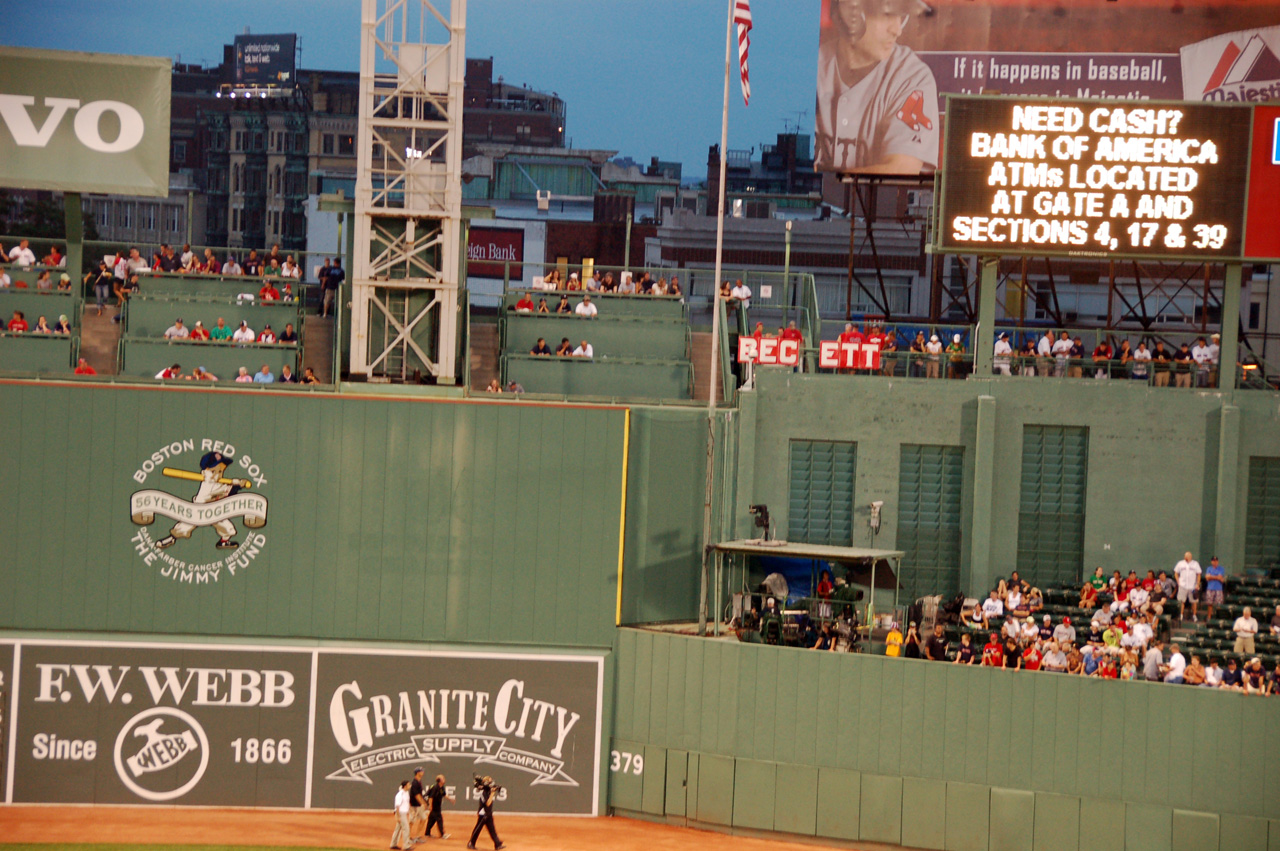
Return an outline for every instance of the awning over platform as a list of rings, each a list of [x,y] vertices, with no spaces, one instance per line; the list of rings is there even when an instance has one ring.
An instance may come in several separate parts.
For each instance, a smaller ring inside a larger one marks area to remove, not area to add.
[[[714,545],[716,552],[797,558],[816,559],[837,562],[850,562],[876,560],[891,560],[904,558],[905,553],[901,551],[811,544],[805,543],[764,541],[760,539],[741,540],[721,542]]]

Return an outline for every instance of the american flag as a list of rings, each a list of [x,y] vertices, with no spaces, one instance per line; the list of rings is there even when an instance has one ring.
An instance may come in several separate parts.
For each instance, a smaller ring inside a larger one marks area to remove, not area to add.
[[[749,34],[752,27],[752,19],[749,0],[735,0],[735,4],[733,20],[737,26],[738,40],[738,51],[742,90],[745,105],[749,105],[751,94],[748,67],[748,55],[750,44],[750,38]]]

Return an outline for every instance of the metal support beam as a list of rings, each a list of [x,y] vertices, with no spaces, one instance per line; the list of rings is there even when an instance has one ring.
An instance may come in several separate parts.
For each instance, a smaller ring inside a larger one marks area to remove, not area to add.
[[[1238,373],[1239,351],[1239,338],[1242,268],[1240,264],[1230,264],[1225,268],[1222,308],[1220,349],[1219,356],[1219,386],[1225,389],[1234,389]]]
[[[83,213],[81,195],[76,192],[66,192],[64,196],[64,215],[66,239],[66,269],[72,278],[73,285],[78,287],[83,267]]]
[[[998,279],[998,258],[980,258],[980,268],[978,321],[972,341],[974,364],[974,376],[984,378],[991,376],[993,367],[995,332],[995,321]]]
[[[974,473],[972,497],[972,516],[970,542],[969,575],[962,578],[962,586],[971,594],[993,586],[992,553],[992,533],[994,493],[995,439],[996,398],[984,395],[978,397],[974,454]]]

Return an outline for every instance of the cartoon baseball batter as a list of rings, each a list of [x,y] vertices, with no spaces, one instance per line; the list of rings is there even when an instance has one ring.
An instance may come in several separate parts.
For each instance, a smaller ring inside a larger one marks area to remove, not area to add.
[[[897,42],[913,16],[928,9],[920,0],[829,0],[831,23],[820,44],[816,115],[816,169],[840,172],[872,172],[907,175],[935,169],[938,160],[940,131],[936,82],[930,69],[910,48]]]
[[[212,451],[205,454],[200,461],[200,474],[166,467],[162,472],[167,476],[201,481],[200,487],[192,502],[197,505],[208,504],[235,494],[252,486],[248,480],[222,477],[229,463],[221,452]],[[212,525],[221,538],[214,546],[218,549],[234,549],[240,545],[232,538],[236,533],[236,526],[230,520],[222,520]],[[172,528],[169,535],[157,541],[156,547],[162,549],[172,546],[178,538],[188,539],[196,526],[179,520]]]

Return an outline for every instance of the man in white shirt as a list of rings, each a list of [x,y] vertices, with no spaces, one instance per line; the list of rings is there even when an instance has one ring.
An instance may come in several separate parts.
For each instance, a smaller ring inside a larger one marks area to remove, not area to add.
[[[29,247],[29,240],[23,238],[19,244],[10,251],[8,258],[11,263],[21,266],[33,266],[36,262],[36,258],[34,253]]]
[[[288,255],[282,267],[282,275],[289,278],[300,279],[301,275],[301,268],[295,263],[293,255]]]
[[[182,252],[179,258],[181,266],[184,268],[190,268],[194,262],[195,256],[191,248],[190,244],[184,244]]]
[[[1197,374],[1196,381],[1196,387],[1207,387],[1209,383],[1209,371],[1211,359],[1210,350],[1203,338],[1198,338],[1191,350],[1192,358],[1196,365]]]
[[[1052,351],[1054,340],[1051,332],[1047,330],[1037,343],[1036,351],[1037,355],[1036,368],[1036,374],[1041,377],[1046,377],[1050,375]]]
[[[1219,365],[1220,355],[1220,335],[1216,333],[1211,336],[1210,344],[1207,347],[1210,374],[1209,377],[1210,386],[1218,386]]]
[[[1132,378],[1136,380],[1146,380],[1148,373],[1148,365],[1152,358],[1151,352],[1148,349],[1145,342],[1140,342],[1133,354],[1133,364],[1131,374]]]
[[[1150,643],[1154,636],[1154,631],[1150,623],[1145,620],[1139,620],[1131,626],[1131,634],[1137,638],[1139,642],[1139,646],[1145,646]]]
[[[11,286],[11,277],[2,269],[0,269],[0,288],[7,288]]]
[[[1177,599],[1179,603],[1179,620],[1185,620],[1185,604],[1189,599],[1192,604],[1192,622],[1196,621],[1198,606],[1198,590],[1202,569],[1198,562],[1193,557],[1192,553],[1188,551],[1184,554],[1184,558],[1175,565],[1174,571],[1177,582]]]
[[[164,333],[164,338],[169,340],[180,339],[185,339],[189,337],[189,329],[186,328],[181,318],[177,318],[174,324],[167,329]]]
[[[1171,655],[1167,665],[1161,667],[1164,671],[1164,683],[1182,684],[1184,680],[1183,677],[1186,666],[1186,661],[1184,656],[1180,653],[1178,645],[1174,644],[1170,646]]]
[[[581,317],[593,318],[598,315],[598,311],[596,305],[592,303],[589,295],[584,295],[582,301],[575,307],[575,314]]]
[[[749,308],[752,292],[749,286],[739,278],[731,290],[731,297],[739,301],[743,308]]]
[[[392,849],[411,848],[413,843],[410,837],[409,815],[410,807],[410,796],[409,792],[410,782],[406,780],[401,785],[395,796],[393,810],[396,820],[390,847]]]
[[[252,343],[256,341],[256,337],[255,333],[247,324],[247,320],[242,320],[241,324],[232,335],[232,341],[238,343]]]
[[[1016,618],[1010,617],[1004,623],[1001,630],[1002,637],[1016,641],[1020,640],[1021,636],[1021,625]]]
[[[1233,625],[1233,631],[1236,636],[1234,647],[1234,653],[1251,655],[1255,653],[1255,639],[1258,629],[1257,621],[1252,616],[1251,607],[1244,607],[1241,617],[1237,618]]]
[[[242,268],[233,256],[228,256],[228,260],[223,266],[221,271],[223,275],[239,275],[243,274]]]
[[[1128,602],[1130,610],[1136,613],[1141,612],[1145,612],[1148,606],[1150,597],[1149,592],[1140,585],[1137,585],[1128,592]]]
[[[1056,627],[1053,632],[1053,640],[1057,642],[1061,645],[1069,644],[1074,645],[1076,640],[1076,632],[1069,617],[1064,617],[1061,624]]]
[[[1205,669],[1205,681],[1203,685],[1210,688],[1219,688],[1222,683],[1222,678],[1223,672],[1216,659],[1211,659],[1209,664]]]
[[[593,347],[586,340],[582,340],[579,346],[572,351],[572,356],[575,357],[593,358]]]
[[[1002,332],[994,347],[994,369],[996,373],[1006,375],[1006,376],[1011,374],[1010,368],[1012,349],[1007,332]]]
[[[1054,377],[1066,377],[1067,373],[1068,363],[1070,357],[1073,344],[1067,332],[1063,331],[1061,334],[1060,339],[1053,344],[1052,351],[1055,360],[1054,373]]]
[[[981,608],[984,616],[988,619],[1004,617],[1004,608],[1003,601],[1000,599],[996,590],[992,590],[988,599],[983,601]]]
[[[931,336],[929,341],[925,346],[925,350],[928,356],[926,362],[926,378],[941,378],[940,365],[940,356],[944,348],[936,334]]]

